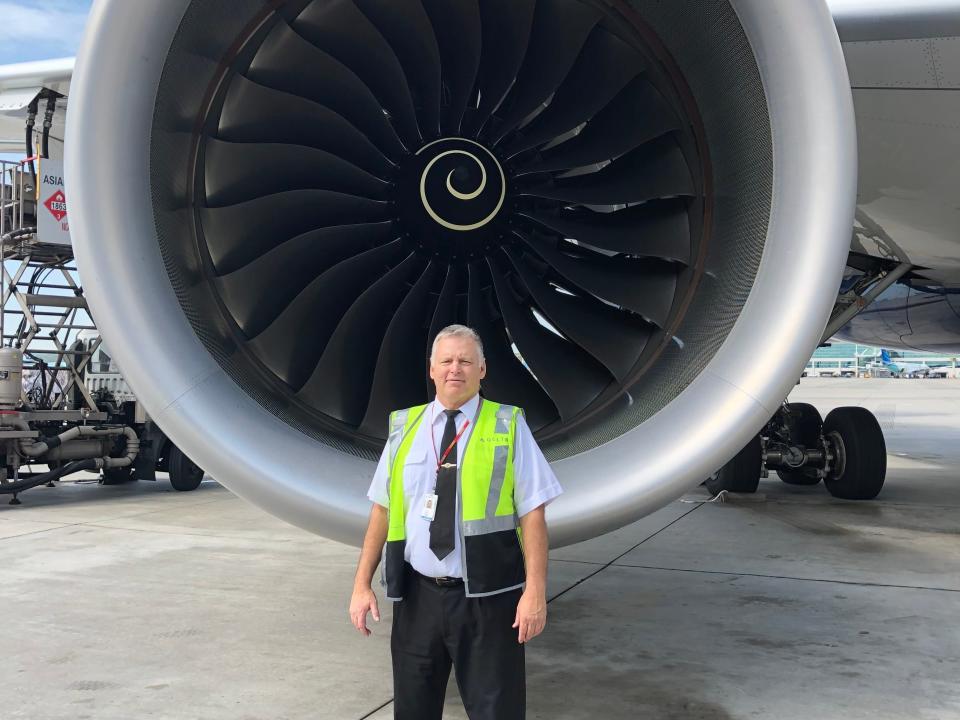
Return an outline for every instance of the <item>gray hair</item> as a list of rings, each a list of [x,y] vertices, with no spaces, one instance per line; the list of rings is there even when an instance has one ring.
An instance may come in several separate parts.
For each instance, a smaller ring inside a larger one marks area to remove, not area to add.
[[[433,361],[438,343],[443,339],[449,337],[467,338],[473,341],[477,346],[479,357],[481,363],[485,362],[483,346],[481,339],[477,332],[473,329],[467,326],[459,324],[453,324],[442,329],[437,335],[433,342],[430,357],[431,362]]]

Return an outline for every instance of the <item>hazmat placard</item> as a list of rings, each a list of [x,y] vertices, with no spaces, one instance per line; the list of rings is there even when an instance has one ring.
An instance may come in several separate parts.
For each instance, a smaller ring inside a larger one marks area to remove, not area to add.
[[[40,242],[49,244],[70,245],[71,243],[66,195],[63,177],[63,163],[59,160],[43,159],[40,166],[40,204],[37,211],[38,221],[38,238]]]

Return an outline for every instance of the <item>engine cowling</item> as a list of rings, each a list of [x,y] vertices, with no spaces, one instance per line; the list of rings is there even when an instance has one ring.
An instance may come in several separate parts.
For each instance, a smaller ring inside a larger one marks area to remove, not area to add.
[[[292,523],[341,541],[359,543],[368,508],[365,491],[386,433],[386,412],[427,399],[426,354],[431,335],[451,321],[471,324],[484,340],[489,369],[484,394],[522,407],[567,492],[550,508],[551,538],[559,546],[622,526],[676,498],[731,458],[775,411],[818,342],[838,288],[851,232],[856,186],[856,139],[848,79],[832,19],[822,2],[732,0],[668,3],[640,0],[171,0],[146,5],[104,0],[95,5],[74,75],[66,144],[75,249],[91,310],[131,387],[172,440],[229,489]]]

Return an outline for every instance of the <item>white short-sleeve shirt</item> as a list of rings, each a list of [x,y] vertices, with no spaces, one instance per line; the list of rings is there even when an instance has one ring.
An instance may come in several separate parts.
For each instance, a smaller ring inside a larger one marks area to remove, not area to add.
[[[437,468],[437,455],[442,455],[444,448],[440,448],[446,421],[443,405],[436,399],[426,408],[423,420],[418,427],[406,459],[405,492],[409,500],[406,518],[406,535],[405,558],[417,572],[432,577],[462,577],[459,533],[455,533],[455,550],[442,561],[437,559],[429,546],[429,521],[422,518],[420,512],[426,495],[435,492]],[[522,413],[517,420],[514,456],[514,497],[517,513],[521,517],[540,506],[548,503],[562,493],[562,488],[535,441]],[[389,507],[389,493],[388,450],[385,446],[368,492],[368,499],[385,507]],[[468,418],[470,422],[457,444],[458,463],[467,444],[480,401],[477,394],[460,408],[461,413],[454,418],[459,432]]]

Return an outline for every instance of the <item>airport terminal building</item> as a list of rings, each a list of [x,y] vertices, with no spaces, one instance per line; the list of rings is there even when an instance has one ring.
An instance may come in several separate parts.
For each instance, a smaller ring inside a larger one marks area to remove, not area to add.
[[[816,377],[859,377],[870,376],[875,377],[890,376],[890,372],[884,368],[881,348],[837,341],[833,341],[829,345],[817,348],[806,367],[806,375]],[[934,375],[939,375],[949,378],[957,378],[957,357],[905,350],[892,350],[888,351],[892,363],[925,366],[934,371]]]

